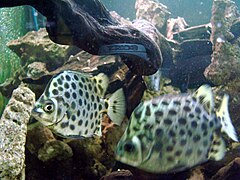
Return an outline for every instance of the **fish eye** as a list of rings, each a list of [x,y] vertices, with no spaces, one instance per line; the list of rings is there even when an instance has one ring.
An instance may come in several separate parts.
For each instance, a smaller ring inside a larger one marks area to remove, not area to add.
[[[124,149],[125,151],[130,153],[131,152],[135,151],[135,147],[133,143],[132,142],[128,142],[124,145]]]
[[[54,111],[54,107],[53,103],[47,103],[44,107],[44,111],[47,112],[51,113],[52,112]]]

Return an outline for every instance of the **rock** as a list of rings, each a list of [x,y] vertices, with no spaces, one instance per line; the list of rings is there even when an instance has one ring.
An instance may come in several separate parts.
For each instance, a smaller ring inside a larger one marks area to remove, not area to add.
[[[99,180],[120,180],[118,179],[125,180],[133,180],[134,178],[133,179],[133,174],[128,170],[121,170],[117,171],[114,171],[108,175],[106,175]]]
[[[240,26],[240,17],[235,20],[234,21],[230,29],[230,31],[234,36],[234,40],[235,40],[240,37],[240,30],[239,32]]]
[[[240,175],[240,158],[238,157],[236,158],[230,163],[224,167],[219,170],[211,179],[212,180],[230,180],[239,179]]]
[[[201,167],[199,168],[199,167],[192,170],[194,171],[191,171],[190,177],[187,179],[192,180],[205,180],[204,175],[201,169]]]
[[[12,96],[4,111],[0,121],[0,138],[1,136],[0,143],[0,178],[6,177],[13,178],[19,175],[22,171],[24,167],[25,155],[25,146],[27,130],[27,124],[29,120],[32,108],[35,102],[35,96],[33,92],[28,88],[21,84],[17,89],[13,91]]]
[[[136,18],[139,19],[145,19],[152,23],[161,33],[166,34],[166,28],[167,20],[168,20],[171,13],[168,10],[166,6],[160,3],[150,0],[137,0],[135,5],[136,11]]]
[[[45,143],[44,143],[43,147],[40,148],[38,152],[38,159],[44,162],[49,161],[56,160],[65,160],[71,158],[73,155],[72,148],[71,150],[70,146],[63,142],[58,140],[51,140],[53,141],[48,141]]]
[[[27,77],[33,79],[33,80],[37,80],[40,77],[44,75],[49,74],[49,72],[46,67],[46,63],[40,62],[34,62],[30,64],[27,67]]]
[[[56,140],[51,131],[40,123],[38,122],[33,124],[32,124],[28,126],[27,137],[27,141],[26,146],[29,151],[33,154],[37,156],[38,156],[38,152],[40,148],[44,146],[45,143],[49,141],[53,141]]]
[[[12,40],[6,45],[13,51],[21,58],[21,62],[22,66],[28,65],[29,64],[33,62],[45,62],[46,64],[46,68],[51,71],[62,65],[69,57],[73,53],[75,53],[76,47],[75,50],[72,46],[60,45],[55,43],[50,40],[47,33],[45,29],[44,30],[43,28],[38,31],[33,31],[29,32],[24,36],[16,40]]]

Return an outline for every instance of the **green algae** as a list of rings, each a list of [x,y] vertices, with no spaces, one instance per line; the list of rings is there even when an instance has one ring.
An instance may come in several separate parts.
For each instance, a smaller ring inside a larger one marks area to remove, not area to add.
[[[11,77],[14,71],[19,68],[20,64],[19,57],[9,49],[6,45],[10,40],[16,39],[25,34],[26,33],[25,14],[25,8],[23,7],[15,7],[13,8],[4,8],[0,9],[0,24],[1,22],[0,31],[0,84],[4,82],[7,78]],[[0,92],[0,114],[2,114],[2,112],[5,106],[8,101],[7,97],[6,99]]]

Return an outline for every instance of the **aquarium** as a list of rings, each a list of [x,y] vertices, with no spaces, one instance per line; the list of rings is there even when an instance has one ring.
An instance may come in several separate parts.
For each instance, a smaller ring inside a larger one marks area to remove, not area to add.
[[[204,180],[213,179],[240,179],[240,146],[239,142],[240,122],[240,1],[226,0],[110,0],[30,0],[0,0],[0,162],[0,179],[39,180],[116,179],[163,179],[172,180],[199,179]]]

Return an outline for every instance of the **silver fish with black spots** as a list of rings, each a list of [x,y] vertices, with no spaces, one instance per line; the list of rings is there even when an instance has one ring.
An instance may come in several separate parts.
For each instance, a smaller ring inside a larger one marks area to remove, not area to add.
[[[101,127],[102,114],[107,113],[110,118],[115,124],[120,125],[125,115],[125,97],[122,89],[117,90],[109,99],[104,99],[104,96],[109,83],[108,77],[105,74],[101,73],[96,76],[92,76],[88,74],[82,73],[75,71],[63,71],[52,78],[46,88],[44,92],[37,101],[32,112],[32,116],[50,129],[59,136],[73,138],[86,137],[90,137],[94,135],[102,136]]]
[[[223,137],[223,132],[227,134],[233,141],[238,141],[235,130],[231,122],[228,110],[228,95],[224,95],[219,111],[215,112],[214,107],[213,94],[211,88],[207,85],[203,85],[194,94],[166,95],[157,97],[147,101],[142,102],[134,111],[131,116],[129,124],[125,132],[117,145],[116,154],[116,159],[124,163],[152,173],[166,173],[183,171],[197,165],[205,162],[210,159],[218,161],[224,157],[226,149]]]

